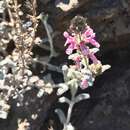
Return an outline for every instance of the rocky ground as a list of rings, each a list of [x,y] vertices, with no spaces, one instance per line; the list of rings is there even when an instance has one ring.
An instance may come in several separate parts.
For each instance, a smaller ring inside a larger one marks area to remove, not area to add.
[[[93,87],[92,87],[85,91],[90,92],[91,98],[88,100],[80,103],[75,106],[74,111],[72,117],[72,124],[76,125],[76,130],[104,130],[102,129],[111,130],[130,130],[130,87],[129,89],[130,81],[130,59],[129,61],[130,53],[130,47],[129,43],[130,37],[130,1],[128,0],[82,0],[73,8],[65,12],[61,8],[56,8],[54,0],[38,0],[38,11],[41,12],[43,11],[49,15],[49,23],[52,27],[56,35],[54,38],[54,43],[56,51],[59,53],[59,56],[51,60],[51,63],[57,65],[61,65],[66,62],[66,56],[64,53],[64,39],[62,35],[63,31],[67,29],[70,21],[74,16],[78,14],[84,16],[88,18],[88,22],[96,32],[98,41],[101,43],[101,51],[99,57],[104,64],[109,64],[112,66],[110,70],[106,71],[102,76],[98,77]],[[29,106],[24,106],[21,108],[16,108],[15,102],[11,104],[13,104],[7,120],[0,120],[0,130],[17,130],[17,124],[16,120],[19,118],[28,118],[32,125],[31,130],[47,130],[52,127],[56,130],[61,130],[62,127],[57,116],[54,112],[55,108],[59,107],[63,108],[67,111],[67,106],[63,106],[57,103],[57,97],[54,91],[51,96],[47,95],[41,98],[36,100],[35,97],[37,90],[32,90],[33,92],[28,93],[26,97],[25,102],[30,101]],[[62,75],[58,73],[47,70],[43,75],[51,74],[54,82],[58,82],[62,81]],[[44,28],[41,23],[37,36],[44,37],[45,33]],[[39,52],[38,54],[42,56],[44,51],[38,48],[34,49],[35,53]],[[36,120],[30,118],[30,115],[36,114],[37,112],[39,116]],[[37,76],[40,73],[36,72]],[[68,93],[65,94],[69,95]]]

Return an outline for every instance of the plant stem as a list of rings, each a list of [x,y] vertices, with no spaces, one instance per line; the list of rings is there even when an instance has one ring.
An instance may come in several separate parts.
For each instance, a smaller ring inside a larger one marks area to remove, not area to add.
[[[81,49],[79,47],[79,50],[81,54],[83,57],[85,63],[85,67],[88,68],[89,68],[88,63],[89,65],[88,61],[89,62],[85,55],[83,55]],[[81,33],[79,33],[79,37],[81,43],[82,42]]]
[[[69,125],[71,117],[72,112],[74,105],[75,94],[74,96],[73,94],[69,105],[69,108],[68,109],[66,123],[64,125],[64,129],[62,130],[67,130],[67,126]]]
[[[29,51],[32,51],[33,48],[35,44],[34,40],[35,41],[36,34],[38,23],[37,25],[38,22],[36,17],[37,15],[36,9],[37,7],[37,1],[35,0],[31,0],[32,6],[32,16],[33,28],[33,32],[32,41]]]
[[[66,124],[68,125],[70,121],[72,111],[74,104],[74,102],[72,100],[71,103],[69,105],[67,116]]]
[[[46,15],[45,17],[47,18],[41,19],[44,25],[46,32],[47,32],[48,40],[50,44],[50,58],[53,58],[51,57],[56,56],[56,54],[53,43],[53,40],[48,27],[47,19],[48,19]]]

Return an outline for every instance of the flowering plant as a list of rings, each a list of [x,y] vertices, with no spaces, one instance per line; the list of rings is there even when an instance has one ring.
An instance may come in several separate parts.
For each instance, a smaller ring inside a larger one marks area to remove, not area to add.
[[[99,51],[100,45],[95,39],[95,34],[93,30],[90,26],[88,26],[85,18],[81,16],[75,16],[72,20],[70,26],[68,30],[64,32],[64,36],[66,39],[65,46],[67,46],[66,53],[67,55],[68,53],[68,59],[70,59],[74,61],[74,65],[70,65],[69,67],[65,65],[62,69],[63,69],[64,79],[65,83],[59,85],[60,87],[57,92],[58,95],[60,95],[64,93],[66,91],[70,89],[71,93],[71,100],[65,97],[61,97],[59,98],[59,102],[64,103],[68,103],[69,105],[67,116],[67,118],[66,119],[65,115],[61,109],[57,109],[56,111],[58,114],[60,118],[60,119],[64,126],[63,130],[70,130],[70,128],[73,130],[74,130],[74,127],[71,125],[70,120],[73,107],[75,103],[77,103],[82,100],[87,99],[91,96],[90,95],[85,93],[84,93],[77,95],[76,94],[79,86],[81,89],[85,89],[89,87],[89,86],[93,86],[94,80],[95,82],[95,77],[101,74],[106,70],[110,68],[110,65],[102,65],[100,59],[99,61],[95,54]]]

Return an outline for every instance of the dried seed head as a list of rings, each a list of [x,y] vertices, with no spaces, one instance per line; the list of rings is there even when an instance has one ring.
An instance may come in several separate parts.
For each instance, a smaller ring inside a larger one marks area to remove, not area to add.
[[[73,33],[77,33],[82,32],[86,29],[87,25],[87,19],[83,17],[78,15],[79,16],[75,16],[71,21],[70,27],[69,28],[69,32]]]

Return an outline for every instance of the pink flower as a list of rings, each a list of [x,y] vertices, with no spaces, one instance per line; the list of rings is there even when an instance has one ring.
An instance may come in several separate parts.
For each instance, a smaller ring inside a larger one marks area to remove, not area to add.
[[[80,44],[80,48],[83,55],[86,56],[91,59],[94,64],[97,64],[98,62],[98,60],[94,54],[96,53],[94,52],[90,52],[89,47],[87,47],[83,42]]]
[[[65,38],[68,38],[69,36],[68,32],[65,31],[63,34]]]
[[[87,79],[83,79],[81,83],[81,87],[80,85],[81,89],[86,89],[89,85]]]
[[[90,43],[94,46],[98,48],[100,47],[100,45],[95,39],[91,38],[88,39],[89,43]]]
[[[75,62],[77,68],[80,68],[81,64],[80,65],[81,60],[81,57],[79,56],[75,56],[73,59]]]
[[[74,49],[78,49],[77,48],[76,42],[74,37],[69,35],[68,32],[64,32],[64,34],[63,34],[66,39],[67,39],[65,43],[65,46],[68,45],[68,48],[66,50],[66,54],[70,55],[73,51]]]
[[[92,29],[88,26],[86,30],[83,34],[85,38],[86,39],[84,39],[86,43],[90,43],[94,46],[98,48],[100,47],[100,44],[93,38],[95,38],[95,34]]]
[[[86,31],[83,33],[88,37],[95,38],[95,32],[94,34],[93,29],[88,26],[87,25]]]
[[[89,53],[89,57],[92,61],[94,64],[98,64],[98,60],[94,54],[95,53]]]
[[[80,45],[80,49],[83,55],[88,56],[89,52],[89,48],[86,46],[84,42],[81,42]]]

